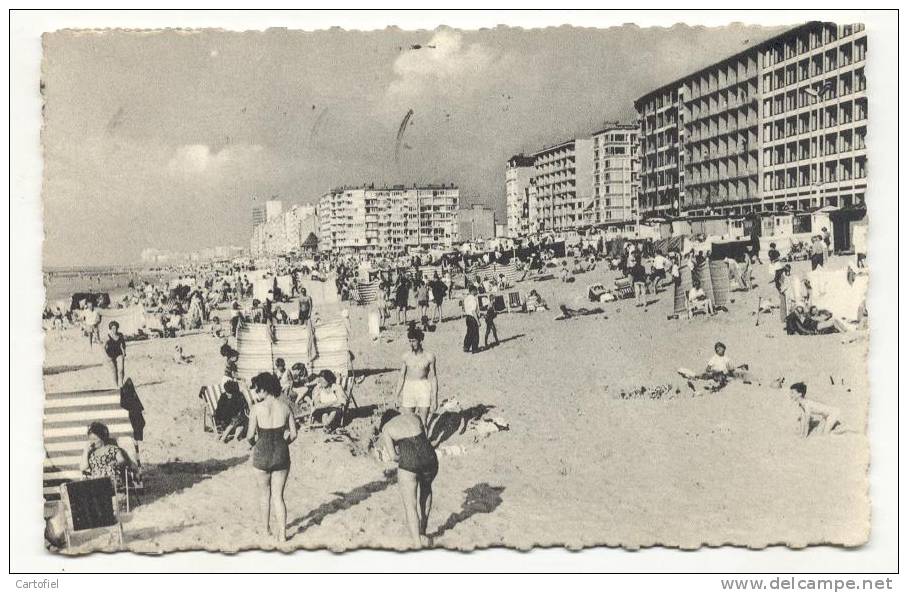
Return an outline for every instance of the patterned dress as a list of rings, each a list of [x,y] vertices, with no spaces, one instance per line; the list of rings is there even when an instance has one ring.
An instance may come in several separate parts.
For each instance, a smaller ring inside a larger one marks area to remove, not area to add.
[[[117,488],[120,489],[122,478],[120,464],[117,459],[119,448],[113,445],[104,445],[91,452],[88,459],[89,473],[90,478],[112,477]]]

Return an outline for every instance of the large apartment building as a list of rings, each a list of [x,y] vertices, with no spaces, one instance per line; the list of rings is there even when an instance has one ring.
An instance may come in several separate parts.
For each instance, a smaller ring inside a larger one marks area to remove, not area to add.
[[[638,213],[637,205],[639,186],[639,129],[637,125],[624,125],[615,123],[606,126],[592,135],[593,151],[593,223],[628,222],[636,220]]]
[[[528,234],[529,228],[529,204],[531,197],[535,200],[535,169],[533,157],[518,154],[510,158],[506,163],[505,183],[507,218],[507,235],[512,238],[522,237]]]
[[[569,140],[543,149],[533,154],[536,195],[528,204],[529,232],[569,230],[592,223],[593,157],[593,144],[591,138]]]
[[[451,184],[407,187],[400,185],[389,187],[345,187],[332,190],[323,195],[319,203],[319,250],[342,253],[397,254],[412,248],[439,249],[450,249],[457,238],[457,212],[459,205],[459,190]]]
[[[647,214],[690,215],[716,214],[736,215],[748,212],[863,204],[866,190],[866,132],[867,112],[866,81],[864,72],[867,38],[863,26],[810,22],[795,28],[648,93],[634,102],[640,123],[641,171],[640,208]]]

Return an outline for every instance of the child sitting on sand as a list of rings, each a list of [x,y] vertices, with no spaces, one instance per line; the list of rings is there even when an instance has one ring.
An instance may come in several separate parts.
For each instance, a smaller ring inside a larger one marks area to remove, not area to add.
[[[798,434],[805,439],[809,435],[811,428],[811,422],[815,420],[820,434],[831,434],[834,428],[842,425],[839,421],[840,409],[806,398],[807,388],[805,383],[798,382],[791,385],[789,391],[790,398],[799,406],[798,429]]]
[[[180,364],[191,364],[194,359],[194,355],[184,355],[181,345],[176,345],[174,349],[173,359],[175,363]]]

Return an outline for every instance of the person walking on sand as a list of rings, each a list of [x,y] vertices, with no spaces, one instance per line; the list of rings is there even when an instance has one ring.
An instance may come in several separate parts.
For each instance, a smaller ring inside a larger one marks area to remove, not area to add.
[[[463,351],[475,354],[478,350],[479,340],[479,304],[477,296],[477,289],[472,285],[469,290],[469,294],[464,297],[463,302],[463,308],[466,325],[466,331],[463,343]]]
[[[407,334],[411,350],[404,354],[396,391],[396,396],[400,399],[402,408],[419,416],[422,420],[423,424],[427,425],[430,412],[438,408],[438,383],[435,354],[423,350],[422,342],[425,334],[419,328],[410,328]]]
[[[281,386],[276,376],[270,373],[261,373],[252,379],[251,384],[256,402],[249,414],[248,441],[253,448],[252,463],[260,495],[260,506],[262,523],[268,535],[274,535],[271,528],[271,508],[274,508],[278,527],[276,536],[279,542],[286,542],[286,505],[284,499],[284,490],[290,467],[289,446],[297,437],[296,423],[288,404],[280,400]]]
[[[488,349],[489,345],[488,341],[490,333],[494,336],[494,346],[500,344],[495,323],[495,319],[498,315],[492,303],[490,303],[484,315],[485,328],[484,339],[484,349]]]
[[[101,344],[100,331],[100,326],[102,318],[100,313],[96,310],[92,301],[88,301],[86,310],[83,315],[83,331],[89,338],[90,350],[96,340],[99,345]]]
[[[429,283],[433,304],[433,312],[432,319],[433,323],[441,323],[443,319],[443,305],[444,299],[448,290],[446,285],[439,277],[437,272],[435,272],[432,279]]]
[[[397,478],[409,533],[414,547],[419,548],[431,545],[426,533],[432,503],[432,483],[438,472],[438,461],[436,453],[426,435],[425,426],[421,419],[407,410],[402,413],[394,409],[385,411],[380,422],[377,455],[380,461],[387,463],[398,463]]]
[[[112,367],[115,384],[118,389],[125,383],[125,369],[126,343],[124,335],[119,332],[119,323],[116,321],[110,321],[109,326],[108,335],[104,344],[104,349]]]

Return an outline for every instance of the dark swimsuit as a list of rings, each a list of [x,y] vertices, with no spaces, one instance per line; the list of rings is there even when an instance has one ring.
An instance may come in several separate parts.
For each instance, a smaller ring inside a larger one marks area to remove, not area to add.
[[[431,481],[437,475],[438,463],[436,452],[423,432],[418,435],[404,438],[394,441],[399,453],[399,468],[416,474],[419,479]]]
[[[253,452],[253,466],[257,469],[270,472],[284,470],[288,470],[290,466],[289,448],[284,436],[285,426],[277,428],[257,428],[258,433]]]

